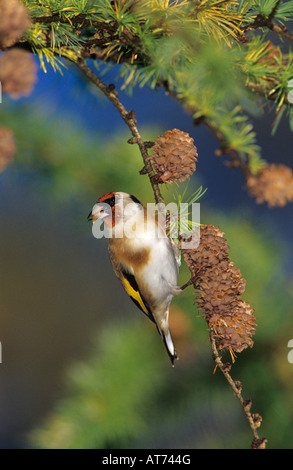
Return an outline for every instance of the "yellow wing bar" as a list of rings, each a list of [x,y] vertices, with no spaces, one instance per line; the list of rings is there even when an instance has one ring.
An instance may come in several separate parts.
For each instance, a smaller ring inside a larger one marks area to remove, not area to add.
[[[134,300],[134,302],[138,304],[138,305],[145,314],[149,316],[149,312],[141,297],[140,292],[132,287],[130,283],[126,277],[123,277],[123,281],[126,291],[130,297]]]

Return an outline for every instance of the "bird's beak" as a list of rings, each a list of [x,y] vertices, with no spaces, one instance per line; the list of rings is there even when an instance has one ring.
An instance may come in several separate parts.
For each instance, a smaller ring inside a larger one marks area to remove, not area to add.
[[[87,218],[88,221],[92,221],[93,224],[97,219],[103,219],[111,215],[111,208],[108,208],[107,205],[100,203],[98,203],[94,205],[92,210],[90,213]]]
[[[92,221],[93,220],[93,216],[92,211],[91,211],[88,216],[87,219],[88,221]]]
[[[98,215],[93,213],[93,211],[91,211],[88,216],[87,219],[87,220],[92,222],[93,224],[97,219],[101,218]]]

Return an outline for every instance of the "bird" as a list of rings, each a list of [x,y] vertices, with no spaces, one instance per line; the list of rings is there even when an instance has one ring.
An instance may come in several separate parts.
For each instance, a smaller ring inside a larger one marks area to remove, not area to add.
[[[181,293],[182,289],[177,286],[179,263],[176,248],[167,236],[165,231],[156,218],[147,211],[146,207],[134,196],[124,192],[109,192],[98,199],[87,218],[94,223],[99,219],[106,226],[108,233],[108,251],[113,270],[127,293],[136,305],[156,326],[158,331],[162,338],[173,367],[174,361],[178,358],[169,328],[169,309],[173,296]]]

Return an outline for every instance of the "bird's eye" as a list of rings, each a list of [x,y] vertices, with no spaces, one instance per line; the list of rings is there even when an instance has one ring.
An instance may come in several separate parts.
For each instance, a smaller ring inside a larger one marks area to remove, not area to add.
[[[104,209],[100,209],[100,213],[103,213],[104,211]]]

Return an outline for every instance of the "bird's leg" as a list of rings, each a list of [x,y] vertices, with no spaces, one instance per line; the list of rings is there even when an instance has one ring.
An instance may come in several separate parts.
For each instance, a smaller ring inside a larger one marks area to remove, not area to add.
[[[199,276],[200,272],[207,269],[208,268],[210,268],[210,265],[206,265],[208,266],[202,266],[198,268],[195,272],[195,273],[189,280],[189,281],[182,286],[180,287],[181,291],[185,290],[189,285],[193,284],[196,286],[199,280]]]
[[[186,289],[187,287],[195,282],[197,276],[194,276],[190,278],[189,281],[179,288],[182,290],[182,291]]]

